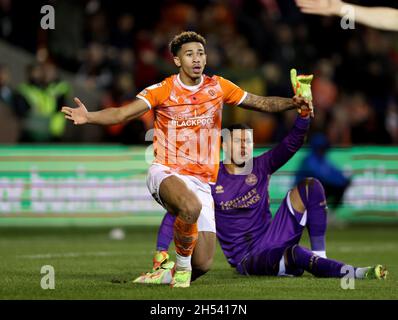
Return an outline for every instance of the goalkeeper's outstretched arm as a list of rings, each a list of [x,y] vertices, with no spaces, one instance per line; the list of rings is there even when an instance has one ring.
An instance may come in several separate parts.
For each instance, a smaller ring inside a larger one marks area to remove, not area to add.
[[[344,10],[342,10],[344,6],[350,6],[355,14],[355,21],[368,26],[380,29],[394,31],[398,31],[398,10],[396,9],[384,7],[367,7],[346,3],[340,0],[295,0],[297,5],[303,13],[325,15],[333,15],[343,17],[348,13]]]
[[[80,125],[88,123],[94,124],[107,125],[111,125],[125,122],[137,118],[146,113],[149,109],[146,103],[142,99],[137,99],[130,103],[124,106],[117,108],[107,108],[100,111],[93,112],[89,112],[85,106],[78,98],[73,98],[78,107],[77,108],[73,108],[66,106],[62,107],[61,112],[65,113],[65,118],[73,121],[75,125]]]

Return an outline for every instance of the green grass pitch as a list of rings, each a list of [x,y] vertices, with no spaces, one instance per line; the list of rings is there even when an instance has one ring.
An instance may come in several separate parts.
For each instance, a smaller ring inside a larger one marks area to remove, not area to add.
[[[239,275],[228,265],[218,245],[212,270],[206,275],[196,281],[187,289],[172,289],[168,286],[160,286],[132,284],[131,280],[150,267],[155,243],[157,227],[152,226],[125,227],[126,235],[124,240],[110,240],[108,234],[110,229],[105,227],[45,228],[0,227],[0,299],[192,299],[392,299],[398,299],[398,226],[375,227],[367,226],[328,230],[327,241],[329,257],[360,266],[365,266],[377,263],[387,264],[390,274],[387,281],[356,280],[354,290],[342,290],[339,279],[318,279],[307,273],[299,278],[256,277],[247,277]],[[40,285],[42,275],[40,271],[43,265],[52,265],[55,270],[55,290],[43,290]],[[302,241],[302,245],[308,245],[308,239],[306,234]],[[121,283],[113,283],[116,279]]]

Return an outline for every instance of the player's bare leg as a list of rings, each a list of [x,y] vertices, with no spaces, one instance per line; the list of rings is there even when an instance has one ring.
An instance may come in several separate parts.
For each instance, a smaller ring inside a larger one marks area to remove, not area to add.
[[[176,219],[174,223],[174,240],[176,251],[176,262],[175,273],[171,285],[174,287],[187,287],[190,285],[191,271],[191,257],[198,238],[198,234],[197,221],[201,211],[202,207],[201,203],[193,191],[192,192],[181,179],[175,176],[170,176],[162,181],[159,190],[160,197],[167,210],[176,215]]]
[[[203,231],[199,233],[198,240],[192,256],[192,281],[203,275],[209,271],[213,262],[213,258],[215,253],[216,243],[216,233],[212,232]]]

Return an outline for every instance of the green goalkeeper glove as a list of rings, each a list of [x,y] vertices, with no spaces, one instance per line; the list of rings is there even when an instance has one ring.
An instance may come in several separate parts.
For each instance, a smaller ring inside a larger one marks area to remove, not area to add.
[[[314,114],[312,103],[311,80],[312,82],[313,76],[314,75],[297,75],[297,73],[296,69],[291,69],[290,74],[291,81],[295,95],[300,96],[308,100],[309,104],[310,104],[310,108],[309,112],[305,110],[298,109],[299,114],[302,116],[307,116],[310,111],[312,118]]]

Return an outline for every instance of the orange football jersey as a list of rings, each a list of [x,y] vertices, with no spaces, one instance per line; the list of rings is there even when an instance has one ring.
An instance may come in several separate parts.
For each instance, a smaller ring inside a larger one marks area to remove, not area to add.
[[[194,176],[207,183],[215,183],[217,177],[219,164],[222,107],[224,103],[238,106],[244,99],[247,93],[231,82],[219,76],[210,77],[203,74],[200,84],[193,86],[188,86],[183,84],[178,75],[172,75],[160,83],[147,87],[136,96],[145,101],[154,112],[154,148],[155,162],[167,166],[177,173]]]

